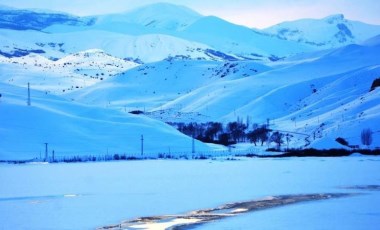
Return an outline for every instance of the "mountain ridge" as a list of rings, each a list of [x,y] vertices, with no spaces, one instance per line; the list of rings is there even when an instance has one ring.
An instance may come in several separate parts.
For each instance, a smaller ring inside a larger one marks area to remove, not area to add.
[[[16,11],[8,10],[0,20],[0,28],[21,30],[32,29],[50,34],[66,33],[76,37],[80,33],[88,33],[88,31],[102,31],[133,36],[139,36],[151,34],[161,34],[203,44],[217,51],[244,59],[259,60],[266,62],[274,61],[297,54],[323,49],[340,47],[344,45],[362,42],[379,31],[380,26],[374,26],[363,23],[346,20],[342,14],[329,16],[322,19],[303,19],[293,22],[287,22],[262,30],[253,30],[247,27],[234,24],[214,16],[203,16],[188,8],[173,4],[164,3],[145,6],[119,14],[114,14],[80,17],[67,14],[49,14],[30,11]],[[28,19],[39,16],[45,19],[40,21]],[[6,14],[14,14],[11,20],[6,19]],[[33,21],[26,23],[20,23],[19,18],[23,21]],[[111,53],[110,51],[101,47],[96,47]],[[301,28],[297,28],[297,23],[302,24]],[[305,22],[314,26],[304,26]],[[49,43],[62,43],[53,40]],[[96,33],[90,40],[95,40]],[[111,43],[111,41],[105,41],[105,43]],[[290,24],[289,28],[284,25]],[[81,51],[76,48],[75,52]]]
[[[322,47],[326,49],[329,48],[336,48],[344,45],[360,43],[376,35],[380,34],[380,25],[372,25],[357,21],[347,20],[343,14],[335,14],[319,19],[299,19],[297,20],[284,22],[261,30],[261,32],[286,40],[290,40]]]

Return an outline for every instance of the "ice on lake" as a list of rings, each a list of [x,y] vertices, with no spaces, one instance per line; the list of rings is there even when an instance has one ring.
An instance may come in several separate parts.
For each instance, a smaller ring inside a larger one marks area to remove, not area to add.
[[[125,220],[146,216],[153,216],[186,213],[195,210],[211,208],[224,204],[281,195],[321,193],[361,193],[357,196],[328,200],[302,203],[255,212],[247,213],[208,224],[198,226],[199,229],[246,229],[250,227],[260,229],[276,229],[281,228],[304,229],[351,229],[375,229],[380,223],[380,191],[363,189],[367,185],[380,185],[380,157],[361,157],[319,158],[255,159],[242,158],[236,161],[212,160],[158,160],[63,164],[26,164],[22,165],[0,164],[0,217],[1,229],[90,229],[120,223]]]

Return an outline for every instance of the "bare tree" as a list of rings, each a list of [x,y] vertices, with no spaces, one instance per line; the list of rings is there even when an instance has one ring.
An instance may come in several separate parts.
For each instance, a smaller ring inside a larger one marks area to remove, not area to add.
[[[237,122],[229,122],[227,125],[227,129],[229,133],[230,133],[232,138],[235,142],[242,141],[245,137],[245,130],[247,129],[246,125],[239,121]]]
[[[257,143],[260,139],[260,134],[259,129],[256,129],[247,133],[247,138],[251,141],[249,142],[254,143],[255,146],[257,146]]]
[[[291,139],[291,138],[294,136],[288,133],[285,135],[287,145],[287,149],[289,149],[289,143]]]
[[[373,141],[372,134],[372,130],[369,128],[365,129],[363,129],[361,133],[361,140],[362,144],[367,146],[368,148],[372,143],[372,139]]]
[[[280,149],[281,147],[281,143],[282,145],[283,141],[284,134],[281,133],[277,131],[275,132],[271,135],[270,140],[276,143],[277,144],[277,148]]]

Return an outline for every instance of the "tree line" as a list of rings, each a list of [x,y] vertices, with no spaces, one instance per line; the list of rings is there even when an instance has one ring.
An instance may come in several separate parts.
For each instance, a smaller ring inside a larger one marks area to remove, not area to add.
[[[290,135],[286,135],[277,131],[273,132],[269,128],[267,124],[261,125],[255,123],[251,125],[248,120],[246,123],[239,119],[236,121],[225,124],[218,122],[210,122],[202,123],[192,122],[188,123],[178,122],[169,122],[170,125],[177,128],[181,132],[200,141],[207,143],[211,143],[220,144],[227,146],[233,144],[244,142],[252,142],[255,146],[259,145],[263,146],[265,142],[266,143],[275,142],[279,148],[284,142],[284,138],[288,143],[290,140]]]

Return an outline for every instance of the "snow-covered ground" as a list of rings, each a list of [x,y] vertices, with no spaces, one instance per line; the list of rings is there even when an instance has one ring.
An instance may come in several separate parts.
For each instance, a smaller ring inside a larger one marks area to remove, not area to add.
[[[157,153],[166,153],[171,152],[176,153],[183,152],[192,153],[192,139],[178,131],[174,128],[162,122],[143,116],[133,115],[124,110],[107,109],[107,105],[99,106],[78,103],[47,93],[36,90],[31,90],[31,106],[27,106],[27,89],[0,83],[2,91],[0,120],[1,124],[0,128],[2,135],[0,139],[0,160],[19,159],[34,159],[44,155],[45,147],[44,143],[48,143],[49,157],[54,149],[56,156],[100,155],[111,154],[140,154],[142,134],[144,139],[143,147],[145,155],[152,154],[157,157]],[[195,148],[199,151],[209,151],[215,148],[195,140]]]
[[[293,134],[289,147],[311,147],[320,149],[343,148],[334,140],[339,136],[353,145],[361,145],[360,134],[363,129],[371,128],[373,137],[372,149],[380,146],[380,88],[370,89],[380,73],[380,27],[347,20],[341,14],[318,20],[308,19],[285,23],[260,31],[233,24],[213,16],[204,16],[184,7],[162,3],[119,14],[83,17],[42,13],[41,18],[30,23],[19,22],[16,16],[25,17],[34,12],[1,7],[0,27],[0,160],[23,160],[43,158],[47,142],[49,157],[54,152],[56,157],[97,156],[124,154],[132,156],[140,155],[157,157],[159,153],[176,155],[196,153],[228,152],[227,147],[203,143],[183,134],[164,122],[229,122],[243,119],[258,124],[269,124],[270,129]],[[92,229],[142,217],[185,213],[196,210],[211,208],[228,203],[253,200],[275,195],[323,193],[358,193],[350,197],[305,203],[250,213],[199,226],[198,229],[377,229],[380,224],[380,191],[347,188],[359,185],[380,185],[380,157],[355,155],[355,157],[335,158],[241,159],[234,161],[224,159],[199,161],[187,160],[158,160],[64,164],[33,163],[20,165],[0,164],[0,229]],[[239,143],[231,147],[234,153],[264,153],[265,149],[274,145],[256,146],[250,143]],[[146,112],[139,115],[128,113],[134,109]],[[67,18],[61,23],[53,23],[56,17]],[[30,83],[30,105],[28,105],[28,83]]]
[[[190,211],[216,207],[220,205],[233,202],[244,201],[277,195],[319,193],[361,193],[352,197],[304,203],[245,214],[240,216],[201,226],[200,229],[245,229],[250,226],[260,229],[276,229],[281,226],[297,229],[339,229],[351,226],[351,229],[376,229],[380,223],[379,203],[380,199],[380,191],[355,190],[344,188],[359,185],[380,185],[379,169],[380,165],[379,157],[358,156],[360,157],[328,158],[248,159],[244,158],[237,161],[215,160],[195,161],[167,160],[110,162],[67,164],[26,164],[22,165],[0,164],[0,192],[0,221],[2,229],[91,229],[144,216],[149,216],[186,213]]]
[[[379,224],[379,206],[380,200],[379,191],[366,192],[364,194],[353,197],[326,201],[320,201],[309,203],[305,203],[297,204],[285,207],[260,211],[225,219],[219,222],[215,222],[197,227],[196,229],[218,230],[223,229],[261,229],[265,230],[288,229],[300,230],[303,229],[317,230],[324,229],[328,230],[337,229],[355,230],[360,229],[369,229],[374,230],[378,228]]]

